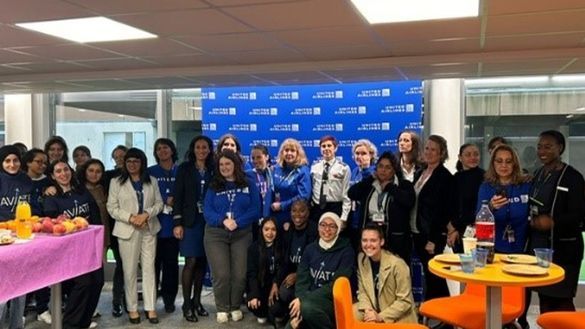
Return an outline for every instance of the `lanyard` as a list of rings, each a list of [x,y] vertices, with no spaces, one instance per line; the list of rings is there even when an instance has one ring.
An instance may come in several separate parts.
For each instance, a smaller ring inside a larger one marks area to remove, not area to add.
[[[292,180],[292,175],[296,173],[298,168],[294,168],[282,179],[278,182],[278,189],[276,190],[281,190],[283,187],[284,182],[286,182],[290,180]],[[283,169],[284,171],[284,166]]]
[[[236,195],[236,191],[234,190],[228,190],[230,191],[226,191],[226,195],[228,199],[229,205],[229,209],[230,213],[232,211],[232,207],[235,200]]]
[[[379,213],[383,213],[384,211],[385,202],[384,202],[389,192],[385,191],[381,193],[378,193],[377,198],[377,206]]]

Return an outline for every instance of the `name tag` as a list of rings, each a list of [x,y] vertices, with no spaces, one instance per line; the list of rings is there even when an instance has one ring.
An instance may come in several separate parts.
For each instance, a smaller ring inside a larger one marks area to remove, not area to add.
[[[372,218],[372,220],[373,222],[382,223],[385,221],[385,216],[382,214],[374,214]]]
[[[559,185],[558,187],[557,185],[557,190],[565,192],[569,192],[569,188],[565,187]]]

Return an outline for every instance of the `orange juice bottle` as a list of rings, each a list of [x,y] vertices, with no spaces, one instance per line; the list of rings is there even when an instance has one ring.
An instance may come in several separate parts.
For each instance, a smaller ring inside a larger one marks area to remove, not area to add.
[[[25,201],[19,201],[17,205],[15,214],[16,228],[16,234],[18,238],[23,239],[29,239],[32,235],[32,223],[28,222],[31,217],[31,208],[29,203]]]
[[[16,208],[15,217],[16,220],[20,220],[22,219],[26,220],[30,219],[32,215],[31,212],[31,208],[29,203],[25,201],[19,201]]]

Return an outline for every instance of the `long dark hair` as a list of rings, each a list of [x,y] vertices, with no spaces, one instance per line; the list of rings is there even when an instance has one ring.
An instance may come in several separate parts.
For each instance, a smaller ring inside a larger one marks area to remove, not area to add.
[[[214,157],[213,142],[208,136],[200,135],[195,137],[191,140],[190,144],[185,156],[186,161],[191,162],[194,164],[196,163],[196,156],[194,151],[195,145],[198,141],[202,140],[207,143],[209,149],[209,153],[205,161],[206,170],[213,170],[214,166]]]
[[[51,136],[47,141],[44,146],[44,151],[47,155],[48,157],[49,152],[48,152],[51,145],[55,144],[59,144],[62,148],[63,149],[63,153],[62,160],[66,161],[67,162],[69,161],[68,154],[69,150],[66,142],[64,138],[60,136]]]
[[[282,244],[281,233],[278,228],[277,220],[273,217],[268,217],[263,219],[258,228],[259,232],[258,235],[259,239],[257,245],[258,246],[259,268],[257,275],[258,281],[262,287],[266,286],[270,282],[263,282],[266,274],[266,266],[268,261],[268,257],[266,245],[266,242],[262,233],[263,228],[268,222],[272,222],[276,229],[276,235],[272,245],[275,261],[275,266],[281,263],[284,256],[284,253]],[[278,268],[275,269],[277,272]]]
[[[220,152],[215,162],[215,173],[210,184],[210,186],[213,190],[218,191],[225,189],[227,181],[221,174],[219,167],[219,163],[221,158],[226,158],[233,162],[234,166],[234,171],[235,185],[238,187],[247,187],[248,183],[246,179],[246,175],[242,167],[242,160],[237,154],[230,150],[225,150]]]
[[[55,187],[57,191],[57,195],[61,196],[65,193],[61,187],[53,178],[54,170],[57,164],[62,163],[66,164],[69,169],[71,173],[71,178],[70,183],[71,187],[71,191],[76,193],[81,194],[85,191],[85,186],[81,185],[76,177],[75,172],[69,164],[68,162],[63,159],[58,159],[60,160],[56,160],[49,164],[47,171],[49,173],[48,177],[51,185]]]
[[[126,167],[126,161],[130,158],[135,158],[140,160],[141,164],[139,173],[140,177],[140,181],[144,184],[151,184],[150,176],[147,170],[147,159],[145,153],[141,150],[135,147],[128,149],[124,157],[124,166],[121,174],[118,178],[119,184],[124,184],[129,178],[129,174]]]
[[[77,171],[76,173],[77,177],[78,180],[81,185],[85,186],[87,182],[86,173],[90,165],[96,164],[100,166],[102,171],[102,176],[98,182],[97,184],[103,186],[105,186],[104,181],[105,183],[105,167],[103,163],[98,159],[96,159],[92,158],[82,165],[80,167]]]
[[[172,162],[175,163],[177,162],[178,158],[176,146],[172,140],[167,138],[159,138],[155,141],[154,146],[153,155],[157,163],[161,162],[157,155],[157,147],[162,144],[167,146],[171,149],[172,155]]]

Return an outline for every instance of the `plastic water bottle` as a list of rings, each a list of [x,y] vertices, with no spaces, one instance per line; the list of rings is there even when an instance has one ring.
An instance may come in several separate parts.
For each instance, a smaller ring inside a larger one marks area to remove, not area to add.
[[[475,226],[476,230],[477,248],[484,249],[488,249],[488,254],[487,263],[493,263],[495,250],[494,251],[495,239],[495,219],[492,213],[489,208],[487,200],[482,200],[482,205],[476,216]]]

